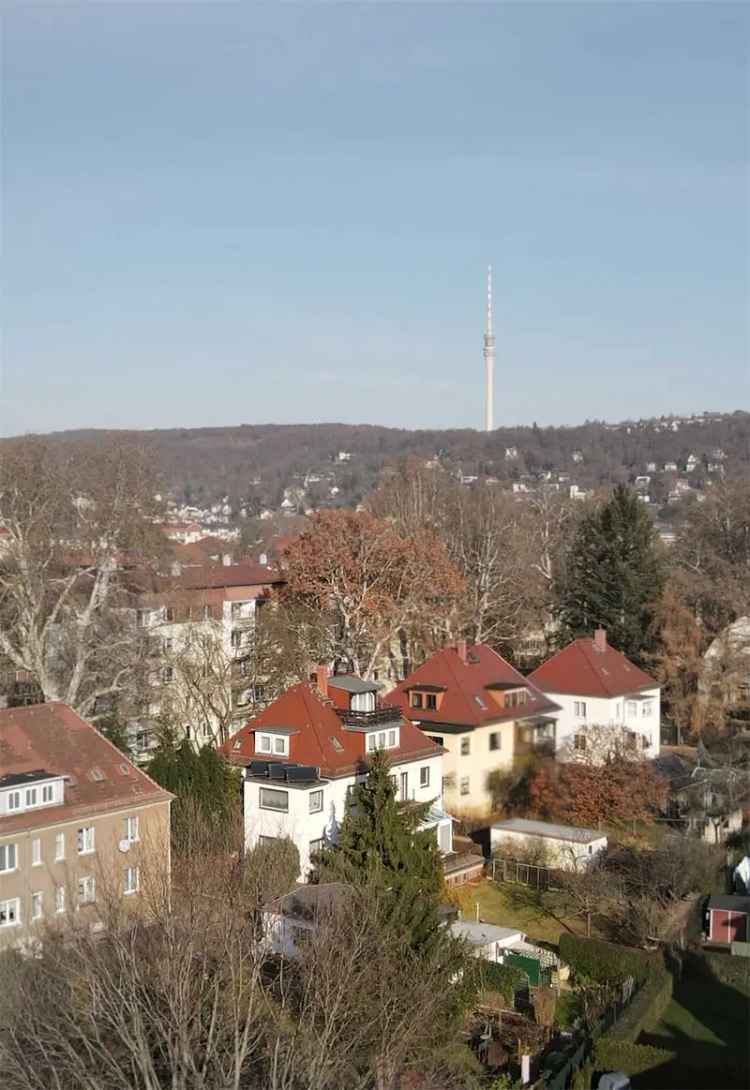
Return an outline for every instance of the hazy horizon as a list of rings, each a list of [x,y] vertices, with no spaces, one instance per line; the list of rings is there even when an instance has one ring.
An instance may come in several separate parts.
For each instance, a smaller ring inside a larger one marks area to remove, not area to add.
[[[102,428],[229,427],[228,416],[247,423],[336,422],[424,430],[480,428],[483,409],[482,341],[486,265],[493,264],[497,347],[495,417],[497,427],[555,426],[741,408],[750,404],[749,8],[731,3],[457,3],[226,5],[7,4],[2,13],[4,320],[0,430],[4,434]]]

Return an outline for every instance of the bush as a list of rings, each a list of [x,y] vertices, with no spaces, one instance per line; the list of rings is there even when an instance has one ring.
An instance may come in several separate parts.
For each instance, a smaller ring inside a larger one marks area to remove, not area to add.
[[[626,1041],[614,1040],[609,1037],[603,1037],[597,1044],[595,1050],[595,1061],[598,1069],[612,1071],[621,1071],[631,1076],[642,1073],[674,1060],[675,1054],[667,1050],[648,1045],[641,1045]]]
[[[528,978],[523,971],[513,966],[476,959],[479,978],[479,987],[483,990],[490,990],[498,992],[508,1003],[512,1004],[515,990],[528,987]]]
[[[594,939],[563,933],[560,938],[559,949],[561,959],[579,974],[598,982],[621,982],[631,975],[636,981],[642,981],[663,964],[659,956]]]
[[[574,1074],[571,1085],[571,1090],[591,1090],[594,1067],[590,1062],[587,1062]]]

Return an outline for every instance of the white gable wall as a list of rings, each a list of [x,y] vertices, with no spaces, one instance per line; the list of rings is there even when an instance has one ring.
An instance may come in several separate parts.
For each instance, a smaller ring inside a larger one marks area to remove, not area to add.
[[[622,727],[643,735],[650,743],[643,754],[651,760],[659,755],[660,733],[660,687],[638,692],[639,697],[648,699],[649,715],[643,715],[644,699],[635,700],[631,709],[628,697],[605,698],[547,692],[550,699],[560,705],[561,711],[557,714],[556,737],[556,751],[559,756],[561,750],[572,744],[573,737],[587,726],[603,726]],[[585,716],[576,711],[576,704],[586,703]]]

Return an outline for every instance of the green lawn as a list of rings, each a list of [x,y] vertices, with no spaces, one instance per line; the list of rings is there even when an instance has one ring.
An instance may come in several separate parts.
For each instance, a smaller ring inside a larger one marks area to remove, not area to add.
[[[745,1090],[750,1086],[750,982],[723,983],[708,969],[704,960],[698,956],[687,963],[681,979],[675,979],[674,996],[658,1024],[639,1038],[639,1043],[655,1045],[675,1053],[675,1061],[632,1078],[633,1086],[642,1090],[657,1088],[678,1088],[682,1090]]]
[[[557,946],[561,932],[566,930],[581,934],[585,934],[585,924],[581,918],[572,919],[557,915],[554,910],[554,899],[545,894],[546,909],[542,904],[537,892],[524,886],[507,884],[500,887],[485,878],[479,883],[468,886],[459,887],[452,893],[467,920],[476,920],[476,905],[479,904],[479,916],[482,921],[502,926],[515,927],[525,932],[529,939]]]

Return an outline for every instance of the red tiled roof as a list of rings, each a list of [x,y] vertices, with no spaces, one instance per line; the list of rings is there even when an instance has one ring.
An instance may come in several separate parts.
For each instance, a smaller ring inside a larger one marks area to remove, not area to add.
[[[0,710],[0,777],[43,769],[51,774],[71,777],[65,784],[63,804],[0,817],[0,835],[53,824],[81,815],[106,811],[129,805],[168,801],[172,796],[135,765],[91,725],[66,704],[54,702],[30,706]],[[102,779],[94,779],[90,774],[94,768],[101,774]]]
[[[573,695],[610,698],[621,696],[647,688],[658,688],[658,683],[646,673],[629,661],[626,656],[606,643],[600,651],[592,638],[577,638],[530,674],[529,680],[546,692]]]
[[[208,589],[271,584],[282,582],[284,578],[276,571],[252,562],[243,562],[236,564],[198,565],[187,568],[179,575],[167,580],[168,585],[178,589]]]
[[[256,753],[253,731],[264,728],[290,728],[298,732],[291,736],[289,757],[275,759],[320,767],[322,777],[335,777],[350,774],[366,759],[365,734],[345,729],[339,716],[331,704],[324,702],[311,682],[302,682],[293,686],[232,736],[221,749],[232,763],[245,765],[251,760],[273,760],[271,755]],[[389,757],[396,763],[439,755],[443,750],[428,739],[408,721],[400,718],[400,746],[388,752]],[[379,729],[388,730],[388,724],[379,725]],[[242,745],[235,749],[238,740]]]
[[[224,540],[211,536],[206,536],[197,541],[185,544],[177,542],[172,543],[172,551],[174,558],[182,564],[203,565],[210,563],[212,557],[222,557],[230,548]]]
[[[454,646],[438,651],[387,695],[388,702],[399,704],[404,714],[422,723],[453,724],[475,727],[490,723],[515,720],[559,710],[557,706],[492,649],[483,643],[468,646],[466,661],[462,659]],[[422,686],[427,690],[444,689],[439,709],[411,708],[409,704],[409,689]],[[525,688],[528,694],[526,704],[513,708],[503,708],[496,701],[491,692],[491,686]]]

